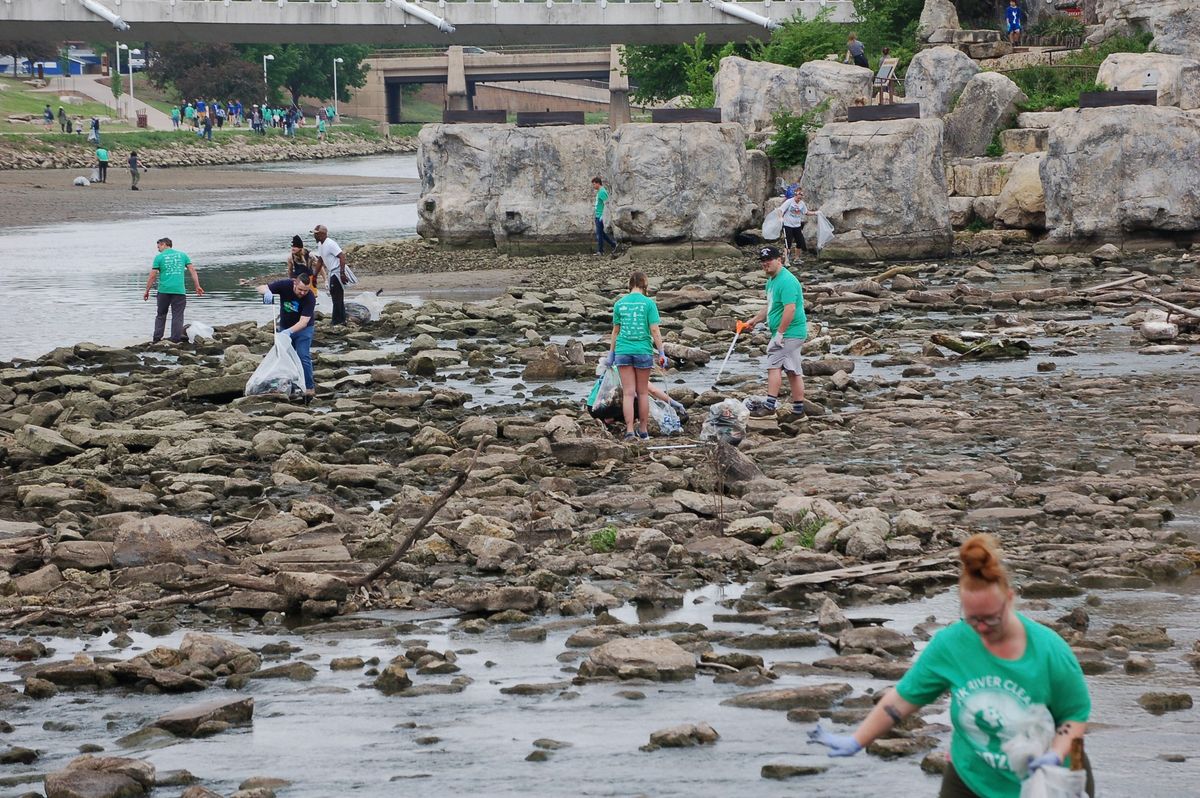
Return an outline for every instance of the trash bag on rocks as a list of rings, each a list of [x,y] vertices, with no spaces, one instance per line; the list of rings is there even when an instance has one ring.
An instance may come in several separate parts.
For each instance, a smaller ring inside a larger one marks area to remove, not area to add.
[[[677,434],[682,431],[682,423],[675,409],[665,402],[651,395],[649,402],[650,421],[657,426],[658,434],[665,436]]]
[[[366,306],[352,301],[347,301],[344,306],[347,321],[354,324],[361,325],[365,324],[371,321],[371,312]]]
[[[306,391],[302,364],[292,344],[291,337],[287,332],[280,332],[275,335],[275,344],[251,376],[245,388],[245,396],[272,394],[282,395],[292,399],[301,399]]]
[[[212,340],[215,334],[214,328],[206,324],[199,322],[188,322],[184,327],[189,343],[195,343],[197,338]]]
[[[776,209],[766,214],[763,222],[761,234],[764,241],[773,241],[778,239],[782,233],[783,221],[781,209]]]
[[[621,381],[616,367],[607,367],[598,378],[588,399],[588,407],[592,415],[597,417],[615,407],[619,408],[621,403]]]
[[[82,176],[78,176],[73,181],[73,185],[79,187],[84,187],[88,186],[93,182],[98,182],[96,181],[90,181],[86,178]]]
[[[351,305],[356,306],[355,311],[357,315],[361,316],[364,309],[367,315],[365,320],[376,321],[382,316],[383,304],[375,292],[362,292],[346,301],[347,317],[351,318]]]
[[[726,399],[709,407],[708,416],[703,425],[700,436],[701,441],[718,440],[737,446],[745,439],[750,412],[742,402],[734,399]]]
[[[832,225],[824,214],[818,211],[817,214],[817,247],[818,251],[824,248],[834,237],[835,232]]]

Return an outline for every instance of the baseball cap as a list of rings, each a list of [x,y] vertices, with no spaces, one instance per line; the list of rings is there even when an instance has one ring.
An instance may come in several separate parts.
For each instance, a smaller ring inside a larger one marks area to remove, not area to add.
[[[777,248],[769,246],[764,246],[758,250],[758,257],[760,261],[775,259],[781,257],[781,253]]]

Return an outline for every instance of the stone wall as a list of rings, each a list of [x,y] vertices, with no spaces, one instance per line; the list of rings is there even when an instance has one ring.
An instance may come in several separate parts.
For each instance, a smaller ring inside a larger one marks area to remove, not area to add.
[[[811,137],[802,185],[811,206],[821,210],[834,226],[835,238],[822,252],[823,257],[835,259],[943,257],[950,254],[953,236],[950,220],[947,187],[943,156],[943,123],[936,119],[909,119],[878,122],[835,123],[826,125]]]
[[[1122,242],[1132,238],[1166,236],[1195,241],[1200,233],[1200,159],[1195,156],[1200,134],[1200,118],[1172,107],[1126,106],[1100,109],[1066,109],[1061,113],[1059,123],[1050,128],[1047,154],[1040,164],[1040,174],[1045,193],[1046,221],[1051,245],[1109,241]]]
[[[1158,52],[1200,58],[1200,0],[1096,0],[1096,14],[1101,27],[1088,37],[1088,42],[1099,42],[1112,36],[1127,35],[1137,30],[1149,30],[1155,35],[1152,45]]]
[[[767,62],[757,62],[734,56],[722,58],[714,80],[715,106],[721,108],[723,121],[739,123],[752,132],[772,125],[773,114],[783,111],[800,114],[818,106],[827,99],[831,102],[822,119],[829,121],[845,114],[847,107],[860,100],[865,102],[870,99],[873,74],[869,69],[830,61],[813,61],[796,68]]]

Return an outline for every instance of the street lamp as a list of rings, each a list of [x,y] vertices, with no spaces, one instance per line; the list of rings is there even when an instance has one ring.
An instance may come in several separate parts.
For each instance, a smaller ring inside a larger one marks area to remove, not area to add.
[[[338,94],[337,71],[337,65],[344,62],[343,58],[340,57],[333,59],[333,98],[334,116],[337,117],[338,110],[337,106]],[[329,120],[331,125],[333,124],[333,120]]]
[[[267,78],[267,61],[273,61],[275,57],[273,54],[267,54],[263,56],[263,69],[264,91],[264,107],[268,101],[268,96],[269,92]]]
[[[120,59],[122,50],[128,50],[128,45],[117,42],[116,55],[116,76],[119,81],[121,74]],[[115,97],[113,102],[117,105],[116,110],[119,117],[120,114],[119,97]]]
[[[136,113],[134,106],[135,99],[134,94],[132,56],[133,50],[130,49],[127,56],[127,62],[129,78],[129,108],[131,117],[135,115]]]

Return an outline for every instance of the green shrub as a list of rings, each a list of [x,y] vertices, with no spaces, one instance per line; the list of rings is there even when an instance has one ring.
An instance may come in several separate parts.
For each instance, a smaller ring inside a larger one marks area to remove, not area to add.
[[[615,548],[617,533],[617,527],[610,525],[591,535],[588,542],[593,551],[597,553],[605,553],[613,551]]]
[[[822,10],[814,19],[806,20],[798,15],[792,19],[784,22],[781,27],[772,32],[770,41],[766,43],[756,43],[752,46],[751,57],[757,61],[766,61],[796,67],[810,61],[821,60],[832,54],[844,54],[848,30],[847,26],[829,21],[829,10]]]
[[[1086,32],[1086,28],[1081,19],[1067,14],[1058,14],[1041,19],[1028,30],[1031,35],[1039,37],[1064,39],[1073,38],[1082,38]]]
[[[999,157],[1004,155],[1004,149],[1000,139],[1000,132],[997,132],[985,151],[985,155],[989,157]]]
[[[1061,66],[1034,66],[1012,71],[1006,74],[1026,93],[1027,101],[1017,104],[1021,111],[1059,110],[1063,108],[1077,106],[1081,92],[1105,90],[1095,82],[1098,67],[1090,65],[1065,65]]]
[[[797,165],[802,165],[806,159],[809,136],[823,125],[822,116],[828,108],[830,100],[825,100],[817,106],[797,116],[787,111],[776,113],[772,118],[777,133],[766,152],[777,168],[784,169]]]

